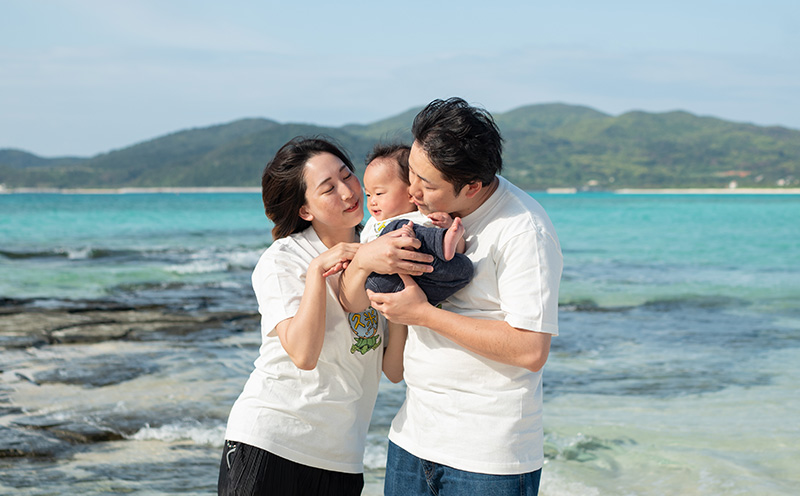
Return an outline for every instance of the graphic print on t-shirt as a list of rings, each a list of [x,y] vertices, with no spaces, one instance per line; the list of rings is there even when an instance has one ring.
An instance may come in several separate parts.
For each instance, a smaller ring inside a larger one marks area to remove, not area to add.
[[[351,329],[353,333],[355,342],[351,347],[350,353],[354,354],[358,351],[363,355],[370,351],[378,348],[381,343],[381,338],[378,332],[378,324],[379,320],[377,311],[370,306],[365,311],[358,313],[349,313],[348,317]]]

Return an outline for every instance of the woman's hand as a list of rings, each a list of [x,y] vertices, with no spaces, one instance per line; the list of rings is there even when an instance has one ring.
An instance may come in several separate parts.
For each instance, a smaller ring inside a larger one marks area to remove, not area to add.
[[[323,278],[325,278],[345,270],[361,245],[358,243],[346,243],[342,242],[337,244],[316,257],[309,266],[309,270],[313,269],[320,272]]]

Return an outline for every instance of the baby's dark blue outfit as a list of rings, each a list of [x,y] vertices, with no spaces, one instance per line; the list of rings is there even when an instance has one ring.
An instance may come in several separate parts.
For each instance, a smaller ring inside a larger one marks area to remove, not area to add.
[[[432,305],[437,305],[468,284],[472,277],[474,269],[472,263],[466,255],[457,253],[450,261],[445,260],[443,250],[443,241],[446,229],[435,227],[427,227],[413,224],[415,235],[421,242],[418,252],[426,253],[434,256],[432,272],[413,277],[424,292]],[[365,288],[380,293],[389,293],[398,292],[405,288],[400,276],[393,274],[379,274],[373,272],[367,279]],[[381,235],[395,230],[408,223],[409,219],[398,219],[391,222],[382,230]]]

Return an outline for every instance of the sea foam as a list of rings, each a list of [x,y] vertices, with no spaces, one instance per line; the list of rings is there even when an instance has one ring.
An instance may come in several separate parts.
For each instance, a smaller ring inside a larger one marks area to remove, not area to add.
[[[154,440],[172,443],[182,441],[190,441],[194,444],[199,445],[215,447],[222,447],[226,428],[225,424],[206,425],[191,421],[182,421],[157,427],[153,427],[146,425],[130,437],[130,439],[139,440]]]

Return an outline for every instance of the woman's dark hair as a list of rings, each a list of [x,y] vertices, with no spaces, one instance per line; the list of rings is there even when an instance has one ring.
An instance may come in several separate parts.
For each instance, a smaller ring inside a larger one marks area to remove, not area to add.
[[[312,157],[322,153],[329,153],[337,157],[355,174],[355,169],[345,152],[330,140],[321,138],[295,137],[280,148],[265,168],[262,175],[262,198],[266,215],[275,225],[272,231],[272,237],[276,240],[304,230],[312,224],[301,218],[299,212],[306,201],[305,165]]]
[[[399,167],[398,173],[402,180],[408,185],[410,185],[408,172],[409,166],[408,159],[411,147],[408,145],[396,143],[394,144],[383,144],[379,143],[374,146],[372,150],[367,156],[365,162],[367,166],[376,159],[381,158],[386,158],[393,159],[398,163]]]
[[[434,100],[418,113],[412,125],[412,133],[414,138],[426,153],[431,162],[447,181],[453,185],[455,191],[459,192],[464,186],[478,180],[487,187],[502,170],[502,138],[493,118],[486,110],[471,106],[463,99],[455,97],[444,100]]]

